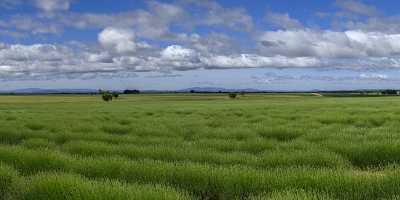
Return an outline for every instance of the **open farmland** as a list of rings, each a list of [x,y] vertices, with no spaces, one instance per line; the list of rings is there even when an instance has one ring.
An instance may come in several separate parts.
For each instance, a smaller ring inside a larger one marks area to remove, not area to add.
[[[114,102],[103,102],[99,96],[61,96],[0,96],[0,199],[87,199],[91,200],[112,199],[218,200],[240,199],[245,200],[277,200],[296,199],[300,200],[341,199],[357,200],[374,199],[400,200],[400,97],[320,97],[304,95],[274,95],[250,94],[231,99],[224,95],[193,95],[183,94],[177,95],[167,94],[163,95],[124,95]]]

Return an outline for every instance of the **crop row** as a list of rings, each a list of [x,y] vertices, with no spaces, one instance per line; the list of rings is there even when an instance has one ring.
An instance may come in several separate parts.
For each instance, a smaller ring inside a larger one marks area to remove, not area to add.
[[[180,190],[184,190],[201,199],[246,199],[258,195],[291,189],[303,189],[307,191],[315,191],[332,196],[332,198],[357,200],[366,199],[389,198],[398,193],[400,186],[400,170],[395,166],[382,171],[373,172],[352,170],[338,170],[307,168],[294,168],[263,170],[258,170],[240,166],[222,167],[186,162],[169,162],[149,160],[138,160],[134,161],[116,157],[96,157],[96,158],[72,156],[55,151],[35,150],[28,150],[20,147],[4,146],[0,147],[0,161],[12,166],[25,176],[34,176],[44,172],[71,173],[98,180],[108,179],[137,184],[156,184],[172,186]]]
[[[116,200],[151,200],[155,199],[166,200],[188,200],[192,197],[166,186],[156,185],[126,184],[113,180],[109,180],[105,179],[101,180],[90,180],[79,175],[62,173],[47,172],[43,172],[30,176],[25,177],[20,175],[18,171],[4,164],[0,164],[0,199],[15,200],[31,200],[54,199],[77,200],[107,200],[111,199]]]
[[[240,164],[258,168],[302,166],[325,167],[331,168],[348,167],[350,162],[354,167],[367,168],[375,168],[387,165],[400,163],[400,141],[392,135],[390,130],[382,129],[370,131],[368,138],[362,129],[345,129],[340,132],[335,132],[328,127],[326,132],[290,141],[281,141],[274,139],[256,139],[241,141],[231,141],[219,139],[201,139],[194,141],[186,141],[175,138],[155,137],[150,136],[146,137],[124,136],[120,137],[104,135],[64,133],[59,134],[44,132],[23,132],[0,130],[0,143],[7,144],[20,144],[30,148],[46,148],[63,151],[68,153],[89,156],[113,155],[126,157],[132,159],[142,159],[146,158],[169,161],[188,161],[221,165],[233,165]]]

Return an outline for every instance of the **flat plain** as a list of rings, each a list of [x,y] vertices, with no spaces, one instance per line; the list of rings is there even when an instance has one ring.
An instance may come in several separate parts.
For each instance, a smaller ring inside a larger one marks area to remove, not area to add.
[[[121,95],[119,99],[104,103],[99,95],[0,96],[0,199],[33,199],[98,200],[104,199],[126,200],[130,199],[145,200],[161,199],[168,200],[291,200],[347,199],[352,200],[381,199],[394,200],[400,198],[400,97],[320,97],[303,94],[252,94],[238,95],[237,99],[229,99],[226,94],[141,94],[137,95]]]

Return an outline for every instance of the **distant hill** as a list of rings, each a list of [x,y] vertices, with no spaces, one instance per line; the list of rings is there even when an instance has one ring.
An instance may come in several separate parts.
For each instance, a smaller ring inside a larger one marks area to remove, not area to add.
[[[176,91],[179,92],[188,92],[192,91],[199,92],[210,92],[214,93],[221,92],[262,92],[262,90],[255,89],[251,88],[239,89],[231,89],[216,87],[190,87],[192,88],[187,88],[179,90]]]
[[[239,93],[240,92],[254,93],[259,92],[286,92],[284,91],[278,91],[260,90],[252,88],[234,89],[225,88],[219,87],[192,87],[178,90],[141,90],[140,93],[172,93],[176,92],[181,93],[189,93],[192,91],[199,93],[216,93],[220,92],[224,93],[233,92]],[[24,88],[22,89],[10,90],[4,91],[0,91],[0,93],[7,94],[79,94],[94,93],[98,93],[98,89],[72,89],[68,88],[62,89],[54,89],[32,88]]]
[[[263,93],[261,92],[270,93],[311,93],[309,92],[318,93],[333,93],[331,94],[342,93],[346,94],[349,93],[373,93],[380,92],[384,93],[390,91],[396,91],[396,95],[399,90],[387,89],[383,90],[375,89],[370,90],[366,89],[362,90],[331,90],[333,91],[327,90],[316,90],[300,91],[278,90],[262,90],[251,88],[235,89],[219,87],[192,87],[178,90],[140,90],[140,93],[189,93],[193,91],[197,93],[220,93],[218,92],[226,93],[233,92],[238,93],[242,92],[249,93]],[[98,89],[73,89],[69,88],[59,89],[54,89],[32,88],[22,88],[24,89],[8,90],[0,90],[0,94],[79,94],[98,93]],[[119,90],[119,92],[123,92],[123,90]]]
[[[91,93],[98,92],[97,90],[93,89],[51,89],[33,88],[23,88],[25,89],[20,89],[5,91],[1,91],[1,93],[5,93],[24,94],[53,94],[72,93],[70,94],[77,93]]]

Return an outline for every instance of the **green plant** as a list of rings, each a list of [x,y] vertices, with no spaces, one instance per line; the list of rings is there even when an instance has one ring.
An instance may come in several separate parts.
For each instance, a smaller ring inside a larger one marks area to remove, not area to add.
[[[230,99],[235,99],[237,96],[237,94],[235,93],[229,93],[228,95]]]
[[[119,93],[117,92],[113,92],[112,94],[113,98],[117,99],[118,97],[119,99]]]
[[[106,102],[114,100],[113,99],[113,95],[111,93],[107,92],[103,92],[102,95],[101,93],[103,101],[107,101]]]

